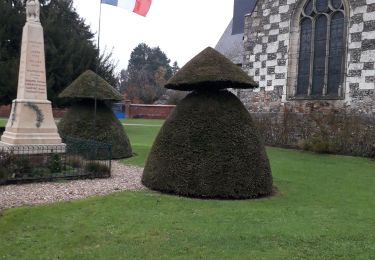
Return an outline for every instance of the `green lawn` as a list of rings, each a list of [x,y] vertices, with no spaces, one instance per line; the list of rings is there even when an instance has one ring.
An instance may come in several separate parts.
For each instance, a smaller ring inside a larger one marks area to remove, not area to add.
[[[164,120],[155,119],[149,120],[151,119],[121,119],[120,121],[124,124],[134,125],[138,125],[155,126],[161,126],[164,122]]]
[[[268,148],[275,184],[280,192],[275,197],[264,199],[236,201],[204,200],[192,199],[159,194],[152,192],[123,192],[101,197],[49,205],[17,208],[4,211],[0,217],[0,258],[11,259],[173,259],[295,259],[299,258],[320,259],[375,259],[375,161],[367,159],[329,155],[320,155],[292,150]],[[140,155],[124,162],[142,165],[152,141],[160,127],[137,126],[141,121],[134,120],[130,121],[125,120],[126,128],[135,150]],[[142,121],[144,125],[161,125],[155,121]]]
[[[0,118],[0,127],[5,127],[6,124],[8,119],[2,118]]]
[[[132,147],[134,156],[128,159],[123,160],[123,162],[140,166],[144,166],[145,158],[147,158],[150,148],[151,144],[152,144],[164,121],[162,120],[157,120],[135,119],[124,119],[126,120],[121,120],[124,125],[125,123],[125,128],[128,135],[131,140]]]

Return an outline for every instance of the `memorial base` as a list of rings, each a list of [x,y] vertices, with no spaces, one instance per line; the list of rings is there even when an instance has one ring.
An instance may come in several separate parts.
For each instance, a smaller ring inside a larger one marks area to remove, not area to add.
[[[14,100],[12,106],[12,111],[7,123],[5,131],[1,138],[1,142],[7,145],[59,145],[63,143],[59,135],[54,119],[53,119],[51,103],[47,100]]]
[[[0,151],[15,154],[25,154],[29,155],[52,154],[58,154],[65,153],[66,151],[66,144],[63,143],[55,145],[15,145],[9,144],[2,142],[0,142]]]

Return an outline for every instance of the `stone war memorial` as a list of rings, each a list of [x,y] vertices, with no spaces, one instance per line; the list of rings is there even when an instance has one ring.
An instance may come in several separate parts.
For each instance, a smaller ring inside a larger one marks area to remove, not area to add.
[[[1,146],[6,146],[17,149],[26,146],[30,147],[35,146],[42,146],[49,149],[63,151],[65,146],[60,137],[53,117],[51,102],[47,100],[46,72],[43,29],[40,22],[40,4],[38,0],[28,0],[26,3],[26,12],[27,20],[23,30],[17,94],[17,98],[13,100],[11,114],[8,120],[5,131],[1,138]]]
[[[166,88],[185,91],[193,91],[178,104],[161,129],[150,152],[143,172],[142,183],[150,189],[189,197],[231,199],[245,199],[269,196],[273,194],[273,184],[270,164],[262,141],[249,113],[237,97],[226,89],[230,88],[239,89],[256,87],[257,85],[247,74],[217,51],[211,48],[206,48],[185,65],[167,84]]]
[[[0,143],[0,185],[28,183],[33,182],[76,179],[99,178],[108,178],[111,174],[112,144],[105,143],[90,139],[82,139],[75,136],[60,135],[52,113],[52,104],[47,98],[44,40],[43,29],[40,22],[40,4],[38,0],[27,0],[26,5],[26,23],[23,29],[17,94],[17,98],[12,103],[12,110]]]

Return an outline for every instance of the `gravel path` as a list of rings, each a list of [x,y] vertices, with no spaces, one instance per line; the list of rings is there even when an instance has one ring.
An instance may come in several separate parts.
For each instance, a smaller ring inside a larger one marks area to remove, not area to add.
[[[103,195],[115,192],[127,190],[142,190],[146,189],[141,183],[141,179],[143,168],[140,167],[124,165],[116,161],[112,161],[112,169],[111,178],[105,179],[81,180],[68,181],[64,182],[41,183],[37,183],[17,185],[12,185],[0,186],[0,210],[7,208],[16,207],[23,205],[41,204],[83,198],[95,195]]]

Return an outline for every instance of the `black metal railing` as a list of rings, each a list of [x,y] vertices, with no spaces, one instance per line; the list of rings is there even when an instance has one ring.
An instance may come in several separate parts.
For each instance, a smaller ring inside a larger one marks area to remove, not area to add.
[[[63,140],[64,145],[29,145],[7,146],[0,146],[0,184],[6,184],[30,182],[59,180],[64,179],[106,178],[110,177],[111,173],[111,166],[112,148],[110,144],[100,142],[69,137],[64,137]]]

